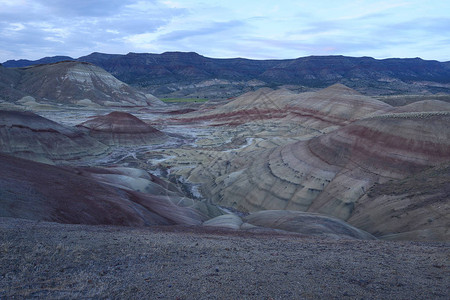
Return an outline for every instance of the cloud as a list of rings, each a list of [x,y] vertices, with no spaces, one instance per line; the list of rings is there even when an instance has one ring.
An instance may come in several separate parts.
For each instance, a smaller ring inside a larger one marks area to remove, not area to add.
[[[121,12],[122,9],[126,6],[132,4],[136,2],[135,0],[94,0],[96,1],[88,0],[78,0],[74,1],[62,0],[38,0],[37,2],[44,7],[50,12],[55,15],[73,17],[73,16],[96,17],[100,17],[113,15]]]
[[[333,21],[316,21],[310,22],[305,24],[305,28],[295,31],[289,32],[292,34],[300,34],[313,35],[322,34],[331,31],[335,31],[340,29],[344,29],[346,27],[345,22],[332,20]]]
[[[390,13],[387,12],[392,12],[394,9],[398,11],[404,7],[414,5],[409,1],[391,1],[357,1],[357,3],[351,3],[351,7],[349,13],[342,16],[338,19],[345,20],[368,20],[366,19],[385,17]]]
[[[130,51],[126,42],[126,37],[131,35],[154,32],[171,21],[175,17],[185,13],[184,9],[171,8],[154,1],[125,1],[111,0],[91,1],[39,0],[34,2],[24,1],[19,1],[15,4],[9,3],[0,14],[0,45],[3,49],[2,54],[7,53],[7,58],[27,58],[36,59],[43,56],[59,55],[82,56],[94,51],[117,51],[121,53]],[[24,7],[31,3],[32,5]]]
[[[386,0],[298,1],[280,0],[276,3],[268,0],[252,1],[230,0],[225,2],[217,0],[96,0],[0,0],[0,61],[23,58],[36,59],[44,56],[63,55],[78,57],[95,51],[111,53],[183,51],[194,51],[207,56],[221,57],[276,58],[289,58],[310,55],[341,54],[346,55],[384,57],[388,55],[450,60],[448,39],[445,34],[450,30],[450,19],[447,15],[450,8],[448,1],[431,0],[426,2],[419,0]]]
[[[432,34],[436,34],[440,35],[445,34],[450,30],[450,18],[443,18],[445,17],[438,18],[422,17],[418,18],[404,22],[392,23],[393,27],[397,30],[406,31],[419,31],[426,32]]]
[[[177,41],[198,36],[210,35],[215,34],[229,30],[238,27],[243,26],[245,22],[235,20],[227,22],[213,22],[205,26],[201,26],[195,29],[185,30],[179,30],[168,32],[170,33],[163,34],[158,37],[158,41]]]

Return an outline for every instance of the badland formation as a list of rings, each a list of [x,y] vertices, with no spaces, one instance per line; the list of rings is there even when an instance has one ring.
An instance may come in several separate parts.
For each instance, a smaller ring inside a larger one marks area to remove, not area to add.
[[[377,289],[371,275],[360,271],[372,279],[356,279],[355,293],[332,285],[311,290],[302,298],[345,297],[391,297],[447,298],[448,294],[448,249],[450,236],[450,62],[425,61],[420,59],[377,59],[337,56],[309,57],[287,60],[212,59],[193,53],[170,52],[161,54],[137,54],[117,55],[94,53],[77,59],[61,56],[32,61],[8,61],[0,65],[0,215],[3,237],[4,265],[16,261],[25,269],[25,263],[10,252],[29,247],[15,232],[36,228],[36,238],[45,248],[54,249],[46,242],[48,230],[54,230],[58,240],[67,231],[69,238],[77,239],[79,232],[100,232],[115,230],[123,241],[129,229],[130,240],[155,230],[166,230],[186,244],[186,236],[197,234],[206,240],[212,236],[260,240],[263,246],[269,240],[291,256],[294,251],[283,247],[294,241],[340,249],[349,245],[374,249],[380,253],[401,247],[404,255],[429,251],[429,261],[423,263],[425,278],[418,274],[399,286],[397,295],[393,286]],[[19,296],[77,297],[65,284],[66,293],[31,283],[29,288],[16,283],[27,275],[6,266],[0,274],[7,285],[0,285],[0,297]],[[97,290],[78,286],[80,297],[139,295],[138,291],[113,289],[115,280],[109,278],[109,288],[96,286]],[[302,297],[297,294],[274,294],[265,286],[263,294],[253,293],[243,287],[244,294],[215,294],[217,298]],[[177,291],[168,289],[163,296],[190,298],[185,284]],[[140,294],[155,299],[156,291],[148,287]],[[348,249],[342,254],[345,261],[356,254]],[[390,264],[400,263],[401,257],[394,255]],[[89,282],[97,284],[97,279],[82,278]],[[143,247],[138,241],[132,240],[135,247]],[[388,272],[387,266],[381,266],[380,272]],[[220,284],[229,285],[229,277]],[[373,264],[377,259],[365,257]],[[44,276],[36,270],[28,272]],[[242,249],[241,240],[234,240]],[[218,277],[222,271],[215,267]]]

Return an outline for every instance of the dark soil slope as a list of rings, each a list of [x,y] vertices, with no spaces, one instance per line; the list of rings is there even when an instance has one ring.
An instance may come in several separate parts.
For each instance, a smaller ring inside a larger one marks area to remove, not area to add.
[[[48,165],[0,154],[0,216],[64,223],[102,225],[106,224],[132,226],[183,224],[200,224],[206,217],[192,209],[177,206],[171,202],[169,198],[159,197],[114,187],[97,181],[80,169],[65,168]]]

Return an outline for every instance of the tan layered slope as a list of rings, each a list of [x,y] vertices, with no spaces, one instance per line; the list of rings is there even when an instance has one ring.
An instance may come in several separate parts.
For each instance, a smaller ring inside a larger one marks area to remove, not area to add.
[[[447,127],[450,122],[450,113],[432,112],[428,113],[409,113],[391,114],[358,121],[332,133],[313,139],[306,145],[312,154],[326,163],[338,167],[339,171],[325,189],[314,201],[309,210],[327,213],[346,219],[351,215],[356,201],[376,182],[384,182],[391,179],[400,179],[420,172],[431,166],[436,166],[450,161],[450,132]]]
[[[104,143],[110,145],[142,145],[160,143],[164,141],[167,137],[164,133],[149,125],[131,114],[123,112],[112,112],[106,115],[93,118],[76,126],[80,128],[84,128],[89,130],[89,134]]]
[[[250,163],[247,169],[243,170],[238,177],[231,180],[231,175],[224,179],[223,185],[232,181],[231,188],[225,190],[224,200],[229,204],[236,203],[242,209],[254,210],[265,209],[291,209],[320,211],[346,219],[353,208],[353,202],[366,192],[374,182],[384,179],[399,178],[421,171],[430,166],[437,165],[450,160],[450,134],[447,128],[450,116],[437,114],[423,119],[396,118],[392,117],[367,119],[359,121],[325,135],[306,141],[302,141],[265,151],[261,156]],[[329,203],[334,198],[338,203]],[[235,201],[242,197],[246,201]]]
[[[237,125],[249,122],[259,121],[276,120],[286,117],[289,113],[285,108],[286,105],[295,99],[296,95],[287,90],[272,90],[268,88],[262,88],[256,91],[246,93],[228,103],[211,108],[208,104],[202,110],[181,116],[173,119],[181,123],[205,121],[213,124],[224,125]]]
[[[183,224],[188,225],[199,225],[210,217],[191,207],[184,207],[174,204],[171,198],[172,193],[165,196],[139,192],[132,189],[103,183],[92,178],[89,171],[81,169],[65,168],[48,165],[0,154],[0,216],[57,222],[62,223],[101,225],[106,224],[131,226]],[[122,175],[132,178],[130,172],[124,171]]]
[[[319,128],[335,125],[343,126],[351,122],[362,118],[372,114],[376,114],[384,112],[390,109],[390,105],[367,96],[362,95],[356,91],[341,84],[336,84],[329,87],[312,94],[312,95],[295,103],[290,108],[294,114],[298,116],[303,126],[306,125]]]
[[[368,229],[375,234],[385,239],[422,240],[433,240],[437,241],[448,240],[450,236],[450,163],[434,167],[402,179],[394,180],[375,185],[362,197],[358,200],[356,208],[348,222],[364,230]]]
[[[103,154],[108,150],[107,146],[92,138],[78,130],[64,126],[33,113],[29,112],[7,111],[0,111],[0,152],[35,160],[47,162],[61,160],[71,160]]]
[[[180,120],[185,121],[197,121],[204,120],[226,125],[235,125],[250,122],[263,122],[267,120],[279,120],[282,122],[295,121],[301,123],[301,125],[318,129],[322,129],[327,127],[340,126],[344,125],[368,115],[388,111],[391,106],[375,99],[362,95],[355,91],[341,84],[336,84],[314,93],[307,93],[297,94],[284,89],[274,90],[263,88],[256,91],[247,93],[224,105],[220,106],[208,111],[202,111],[195,113],[186,115]]]
[[[450,111],[434,111],[439,108],[446,109],[441,102],[421,103],[397,109],[390,108],[388,113],[368,113],[374,110],[370,101],[368,109],[359,107],[357,101],[342,102],[346,104],[351,103],[355,106],[339,112],[337,108],[328,110],[334,119],[356,118],[363,115],[367,118],[352,122],[336,130],[314,138],[259,151],[256,157],[253,152],[231,160],[228,173],[206,181],[203,190],[214,202],[246,211],[255,211],[269,209],[299,210],[320,213],[337,217],[344,220],[352,218],[354,212],[359,209],[360,201],[375,183],[383,183],[389,180],[399,180],[424,171],[428,168],[450,162]],[[447,232],[441,229],[448,227],[448,213],[444,219],[432,215],[435,236],[444,239],[450,239]],[[391,226],[381,233],[370,226],[365,226],[364,230],[382,236],[393,233],[411,231],[412,228]],[[390,217],[394,215],[389,206],[380,205],[380,213]],[[404,223],[413,222],[415,214],[407,215]],[[428,204],[424,203],[421,209],[427,210]],[[427,238],[412,234],[413,238]],[[357,113],[349,114],[344,111],[352,111]],[[372,215],[369,210],[363,214]],[[198,175],[208,173],[199,171]],[[427,109],[426,112],[416,110]],[[422,228],[416,228],[416,233]],[[328,113],[322,113],[322,117]]]
[[[92,105],[113,106],[132,106],[165,105],[160,100],[149,94],[145,94],[138,91],[117,79],[109,73],[99,67],[90,64],[70,61],[66,61],[58,63],[34,66],[19,70],[20,78],[17,82],[13,82],[14,88],[37,99],[56,101],[60,103],[75,104],[86,106]]]
[[[446,102],[438,100],[422,100],[424,101],[419,101],[406,105],[398,107],[397,107],[391,111],[395,113],[410,112],[441,112],[450,111],[450,102]]]

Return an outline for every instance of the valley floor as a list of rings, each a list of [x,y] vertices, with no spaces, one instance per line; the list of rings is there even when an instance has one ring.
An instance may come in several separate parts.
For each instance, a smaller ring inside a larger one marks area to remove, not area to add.
[[[450,243],[338,240],[326,240],[291,234],[255,233],[194,227],[164,226],[144,228],[101,226],[69,225],[5,218],[0,218],[0,299],[40,298],[45,299],[99,298],[146,299],[376,299],[448,299],[450,287]]]

